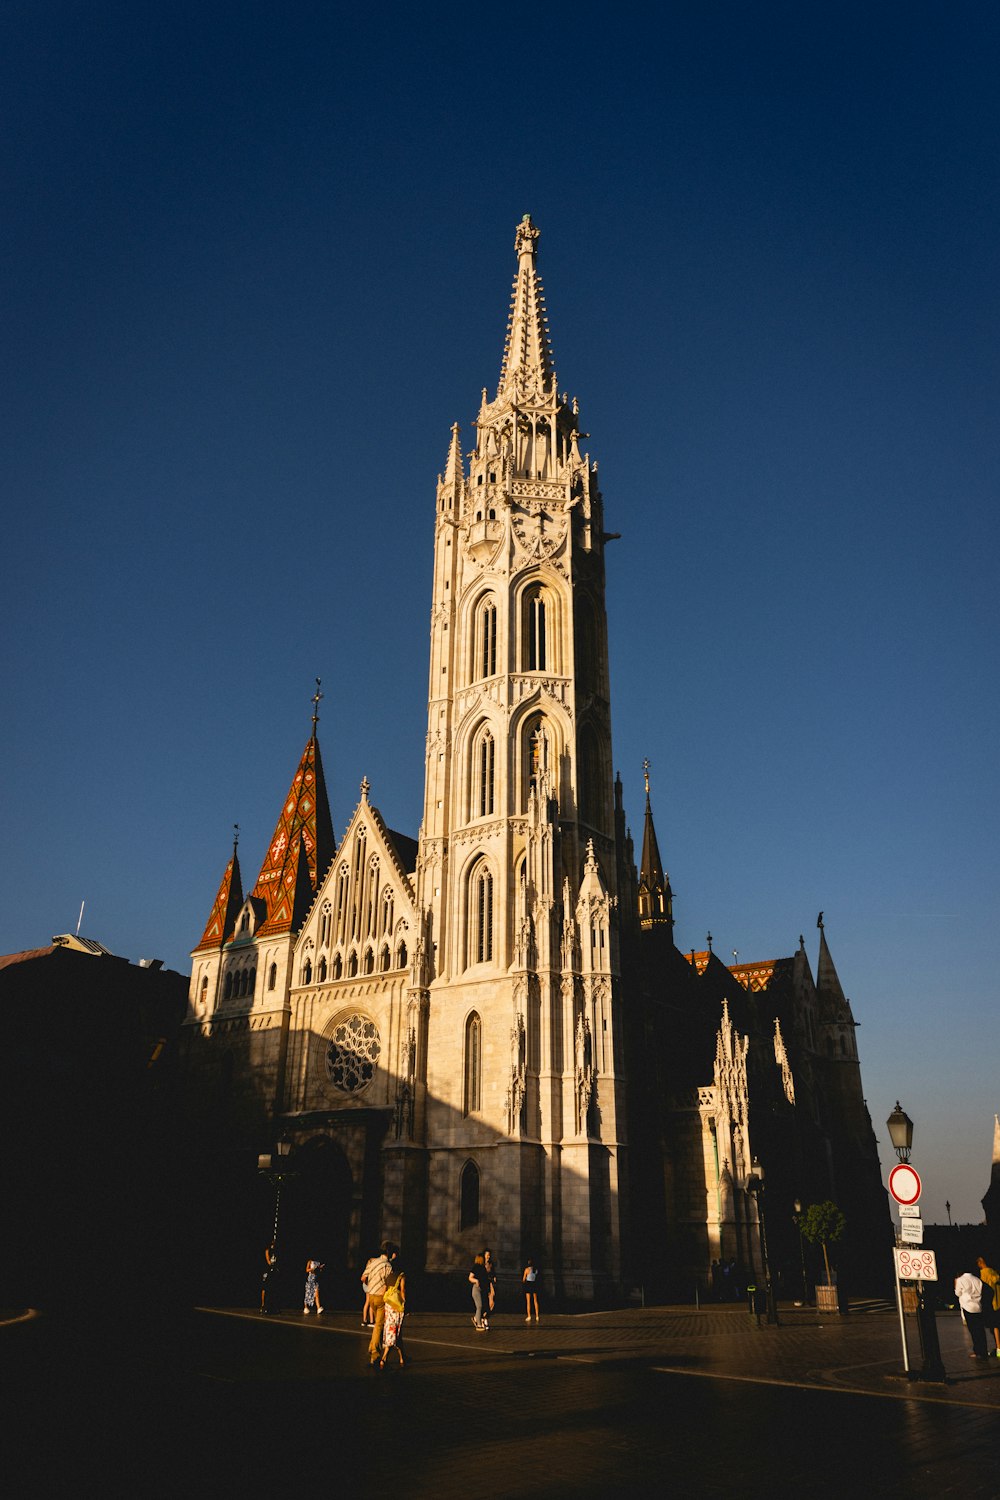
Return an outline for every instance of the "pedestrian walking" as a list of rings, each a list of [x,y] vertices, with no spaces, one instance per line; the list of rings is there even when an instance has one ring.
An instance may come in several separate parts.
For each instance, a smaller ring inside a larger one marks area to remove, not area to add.
[[[380,1358],[382,1334],[385,1316],[384,1295],[392,1270],[392,1263],[399,1250],[392,1241],[384,1241],[381,1246],[381,1255],[367,1267],[367,1290],[373,1321],[371,1338],[369,1348],[369,1363],[374,1366]]]
[[[983,1282],[978,1277],[967,1271],[955,1279],[954,1288],[972,1343],[971,1357],[978,1360],[987,1358],[985,1331],[982,1307],[984,1288]]]
[[[276,1244],[272,1241],[265,1249],[264,1255],[265,1261],[265,1269],[262,1275],[262,1283],[260,1313],[265,1314],[275,1311],[276,1292],[275,1285],[278,1264]]]
[[[986,1326],[990,1327],[994,1339],[996,1356],[1000,1359],[1000,1272],[986,1264],[985,1260],[981,1256],[976,1260],[979,1277],[984,1287],[982,1302],[983,1321]]]
[[[398,1356],[401,1369],[406,1364],[402,1341],[402,1328],[405,1312],[405,1273],[394,1266],[387,1281],[384,1297],[383,1349],[379,1365],[383,1369],[389,1354],[394,1348]]]
[[[483,1310],[488,1309],[489,1281],[483,1254],[479,1253],[475,1258],[474,1263],[468,1275],[474,1307],[473,1323],[478,1332],[488,1329],[488,1319]]]
[[[303,1313],[307,1315],[314,1306],[317,1315],[322,1314],[324,1310],[319,1300],[318,1277],[324,1268],[323,1264],[313,1259],[308,1259],[306,1265],[306,1276]]]
[[[487,1246],[483,1252],[484,1265],[487,1273],[488,1281],[487,1326],[489,1316],[495,1311],[497,1281],[496,1268],[491,1249]]]
[[[364,1292],[364,1302],[362,1316],[362,1327],[371,1327],[374,1319],[369,1296],[368,1281],[369,1271],[379,1257],[375,1256],[369,1258],[361,1275],[361,1282]]]
[[[527,1315],[525,1321],[530,1324],[532,1320],[532,1305],[534,1309],[534,1318],[537,1324],[539,1320],[538,1282],[539,1271],[533,1260],[529,1258],[523,1272],[522,1281],[525,1288]]]

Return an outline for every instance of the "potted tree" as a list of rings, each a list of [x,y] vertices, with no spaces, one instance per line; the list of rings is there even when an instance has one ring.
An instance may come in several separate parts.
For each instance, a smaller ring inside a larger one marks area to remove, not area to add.
[[[815,1289],[817,1311],[840,1312],[838,1290],[829,1262],[828,1247],[841,1239],[846,1228],[846,1218],[834,1202],[826,1200],[820,1203],[809,1205],[801,1216],[800,1229],[803,1237],[813,1244],[819,1243],[822,1249],[826,1278],[826,1285],[818,1284]]]

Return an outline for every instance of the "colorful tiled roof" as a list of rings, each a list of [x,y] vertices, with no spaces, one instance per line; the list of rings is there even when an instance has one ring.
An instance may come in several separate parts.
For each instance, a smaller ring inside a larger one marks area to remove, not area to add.
[[[257,930],[257,936],[272,936],[296,931],[335,851],[335,843],[318,741],[313,734],[307,743],[297,771],[292,782],[254,888],[251,895],[266,902],[267,916]]]
[[[243,903],[242,883],[236,850],[226,867],[204,933],[194,952],[222,946],[232,934],[238,913]]]

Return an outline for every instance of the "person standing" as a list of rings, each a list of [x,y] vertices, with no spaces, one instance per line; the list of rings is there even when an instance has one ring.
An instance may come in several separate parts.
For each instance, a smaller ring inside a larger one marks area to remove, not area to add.
[[[370,1256],[360,1277],[365,1296],[362,1317],[362,1327],[370,1327],[374,1320],[370,1302],[368,1286],[368,1277],[370,1269],[378,1258]]]
[[[980,1279],[969,1272],[965,1272],[955,1279],[954,1288],[973,1346],[970,1357],[978,1360],[987,1358],[985,1332],[982,1308],[984,1285]]]
[[[996,1356],[1000,1359],[1000,1273],[986,1263],[981,1255],[977,1260],[979,1278],[983,1284],[982,1310],[984,1323],[990,1327],[994,1339]]]
[[[478,1332],[488,1329],[488,1322],[484,1315],[484,1307],[488,1309],[489,1281],[483,1254],[479,1253],[476,1257],[468,1278],[470,1284],[474,1308],[473,1323]]]
[[[373,1319],[372,1333],[369,1348],[369,1363],[374,1366],[379,1360],[385,1313],[384,1306],[384,1295],[392,1270],[392,1262],[398,1252],[397,1248],[391,1241],[383,1241],[380,1256],[367,1267],[367,1295]]]
[[[534,1317],[537,1324],[539,1320],[538,1284],[538,1270],[533,1260],[529,1259],[524,1269],[522,1280],[525,1290],[527,1315],[525,1321],[530,1324],[532,1320],[532,1304],[534,1308]]]
[[[306,1277],[303,1313],[307,1316],[311,1308],[315,1307],[317,1315],[323,1313],[323,1308],[319,1301],[318,1277],[324,1268],[323,1264],[313,1259],[308,1259],[306,1265]]]
[[[262,1276],[262,1285],[260,1310],[261,1314],[269,1313],[275,1310],[275,1284],[277,1272],[277,1255],[276,1246],[274,1241],[265,1248],[265,1270]]]
[[[383,1350],[380,1361],[380,1368],[384,1368],[389,1352],[394,1348],[398,1355],[401,1368],[405,1366],[405,1360],[402,1342],[402,1326],[405,1313],[405,1274],[394,1265],[386,1285],[384,1296]]]
[[[489,1327],[489,1316],[494,1312],[496,1301],[496,1292],[497,1278],[495,1265],[490,1248],[486,1247],[483,1252],[484,1267],[487,1273],[488,1283],[488,1298],[484,1314],[484,1318],[487,1328]]]

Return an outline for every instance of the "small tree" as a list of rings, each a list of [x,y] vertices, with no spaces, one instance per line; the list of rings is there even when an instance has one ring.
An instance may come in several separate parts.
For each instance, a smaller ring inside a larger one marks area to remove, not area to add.
[[[801,1216],[799,1227],[802,1234],[810,1243],[819,1243],[822,1248],[826,1273],[826,1286],[832,1285],[830,1266],[827,1250],[828,1245],[835,1244],[843,1236],[847,1222],[844,1215],[833,1201],[826,1200],[820,1203],[809,1205]]]

